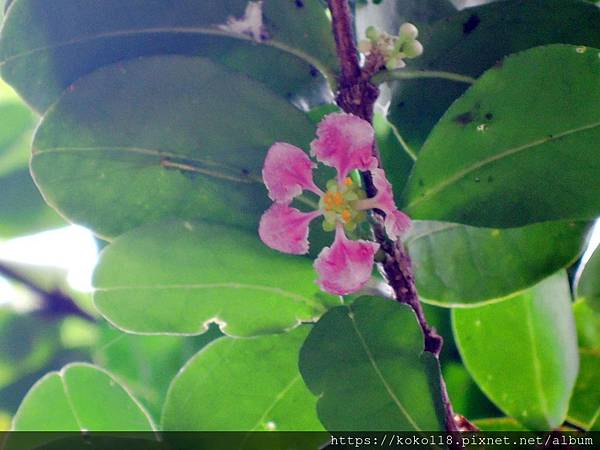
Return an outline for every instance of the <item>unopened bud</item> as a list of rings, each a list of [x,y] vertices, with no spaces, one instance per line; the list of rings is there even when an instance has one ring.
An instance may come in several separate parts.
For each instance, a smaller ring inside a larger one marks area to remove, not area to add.
[[[408,42],[403,46],[403,52],[407,58],[415,58],[423,54],[424,49],[422,44],[418,41],[414,40],[416,41]]]
[[[418,36],[418,30],[416,26],[410,23],[406,23],[402,24],[399,30],[399,37],[404,41],[414,41]]]
[[[366,35],[367,39],[372,40],[370,41],[375,41],[379,38],[380,34],[378,30],[373,26],[369,26],[366,30]]]

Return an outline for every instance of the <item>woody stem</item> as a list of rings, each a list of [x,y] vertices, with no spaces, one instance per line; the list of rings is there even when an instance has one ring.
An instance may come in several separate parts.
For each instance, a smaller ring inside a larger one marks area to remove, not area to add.
[[[347,0],[327,0],[331,14],[333,32],[341,68],[336,102],[345,112],[353,114],[372,123],[375,103],[379,94],[379,89],[370,81],[375,72],[381,69],[379,64],[368,61],[362,69],[359,63],[358,54],[353,33],[351,11]],[[392,241],[386,234],[383,222],[384,216],[382,212],[375,210],[373,229],[374,236],[386,255],[382,266],[383,272],[395,295],[396,301],[409,305],[414,311],[424,335],[425,351],[432,353],[438,360],[443,343],[442,337],[428,324],[417,294],[410,258],[401,241]],[[445,412],[446,430],[452,432],[459,431],[443,378],[441,380],[441,396]],[[370,173],[366,172],[363,176],[368,197],[373,198],[377,192]],[[378,149],[374,145],[373,154],[382,165]]]

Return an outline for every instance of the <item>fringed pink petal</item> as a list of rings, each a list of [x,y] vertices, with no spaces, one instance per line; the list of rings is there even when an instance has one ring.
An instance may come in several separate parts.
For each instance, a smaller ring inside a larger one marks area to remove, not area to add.
[[[372,126],[366,121],[352,114],[340,113],[334,113],[326,116],[319,124],[317,128],[317,139],[311,143],[311,153],[321,162],[337,169],[339,182],[343,180],[351,170],[357,169],[362,170],[369,170],[377,167],[377,159],[372,155],[375,136]]]
[[[302,149],[287,143],[275,143],[269,150],[267,154],[262,172],[263,180],[268,190],[270,198],[274,201],[282,203],[287,203],[291,202],[293,198],[301,194],[303,190],[310,190],[318,195],[322,195],[322,191],[316,186],[312,178],[312,170],[316,166]]]
[[[372,199],[366,200],[375,208],[382,210],[386,214],[385,223],[386,233],[392,238],[398,238],[403,234],[408,231],[411,225],[411,220],[407,215],[397,209],[394,198],[392,186],[387,179],[384,170],[380,169],[375,169],[371,171],[373,183],[377,190],[377,194]]]
[[[385,224],[386,232],[390,238],[396,239],[400,237],[406,233],[410,228],[412,223],[410,218],[404,213],[396,209],[395,211],[386,213]]]
[[[307,253],[309,249],[308,234],[309,236],[309,223],[315,218],[322,214],[320,211],[305,213],[298,210],[287,205],[279,203],[275,203],[262,215],[259,226],[259,235],[262,241],[268,246],[274,249],[285,253],[302,255]]]
[[[374,262],[374,256],[379,247],[378,243],[362,240],[354,241],[347,239],[342,226],[337,225],[335,240],[331,247],[325,247],[321,252],[315,262],[314,266],[319,276],[317,282],[324,291],[337,295],[346,295],[357,291],[366,285],[371,276]]]
[[[371,201],[376,204],[376,208],[380,209],[385,212],[397,210],[395,203],[392,186],[387,179],[387,178],[383,169],[375,169],[371,171],[373,183],[377,190],[377,193]]]

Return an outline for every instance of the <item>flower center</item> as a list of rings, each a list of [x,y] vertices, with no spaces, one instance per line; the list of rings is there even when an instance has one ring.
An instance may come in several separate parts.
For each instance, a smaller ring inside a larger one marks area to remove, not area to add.
[[[366,213],[356,208],[356,202],[366,198],[366,194],[357,183],[353,181],[351,177],[346,177],[341,184],[335,179],[329,180],[327,184],[327,191],[321,198],[319,206],[324,216],[323,228],[327,231],[331,231],[335,229],[337,223],[342,223],[347,231],[356,228],[357,224],[366,219]]]

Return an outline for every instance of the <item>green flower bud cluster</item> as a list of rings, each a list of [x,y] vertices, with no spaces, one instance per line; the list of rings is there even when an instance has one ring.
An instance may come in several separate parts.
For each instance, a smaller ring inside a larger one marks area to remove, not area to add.
[[[366,31],[366,40],[359,41],[359,50],[364,54],[379,53],[384,57],[386,68],[389,70],[397,69],[405,67],[404,59],[411,59],[420,56],[423,52],[423,45],[417,40],[418,34],[418,30],[416,26],[410,23],[404,23],[399,30],[398,36],[393,36],[378,30],[371,25]]]

